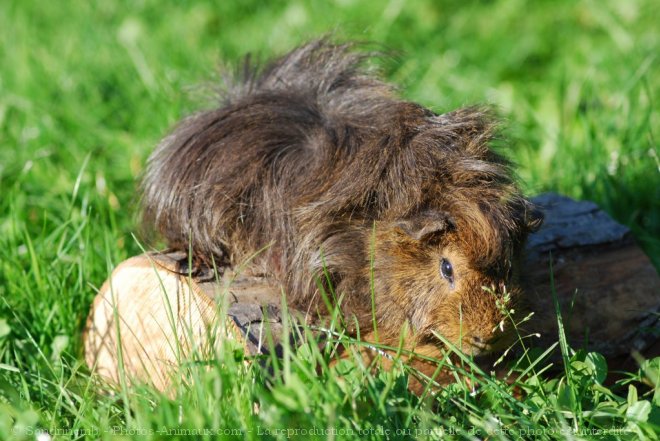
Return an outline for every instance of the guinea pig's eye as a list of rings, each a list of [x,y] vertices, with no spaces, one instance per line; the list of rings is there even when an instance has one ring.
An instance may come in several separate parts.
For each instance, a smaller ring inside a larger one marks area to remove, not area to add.
[[[443,258],[441,259],[440,268],[441,274],[446,280],[450,282],[450,284],[453,284],[454,279],[453,268],[451,264],[447,259]]]

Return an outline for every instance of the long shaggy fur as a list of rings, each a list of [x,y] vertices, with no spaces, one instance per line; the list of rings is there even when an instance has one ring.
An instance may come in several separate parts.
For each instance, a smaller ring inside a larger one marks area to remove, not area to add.
[[[461,291],[457,303],[476,302],[475,311],[498,321],[494,303],[474,299],[483,292],[479,283],[496,286],[509,281],[526,234],[539,220],[530,216],[530,206],[515,186],[508,163],[488,147],[496,132],[492,118],[484,108],[467,108],[440,115],[413,103],[398,99],[392,88],[370,73],[364,64],[368,56],[349,44],[333,44],[322,39],[300,47],[259,70],[247,63],[228,87],[221,106],[186,118],[158,147],[150,158],[143,184],[143,204],[147,222],[153,224],[171,247],[192,252],[197,260],[238,265],[258,252],[255,262],[283,284],[291,304],[306,309],[320,307],[319,283],[329,278],[337,294],[344,294],[343,306],[360,316],[371,317],[370,273],[376,278],[378,320],[394,333],[407,323],[417,330],[439,329],[455,311],[445,313],[455,290]],[[444,288],[431,270],[422,278],[419,266],[424,262],[437,273],[436,259],[453,249],[465,267],[461,275],[475,274],[471,281]],[[419,286],[421,280],[438,288]]]

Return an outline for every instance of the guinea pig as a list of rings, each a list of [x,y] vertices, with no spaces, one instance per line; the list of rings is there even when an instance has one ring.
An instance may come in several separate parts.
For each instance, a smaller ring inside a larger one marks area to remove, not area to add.
[[[440,114],[402,99],[368,67],[370,55],[353,44],[336,44],[324,39],[308,43],[260,68],[247,61],[227,80],[219,108],[199,112],[183,120],[150,156],[142,186],[142,200],[146,223],[155,227],[171,248],[192,253],[193,260],[210,266],[237,265],[247,261],[282,284],[290,306],[310,312],[327,312],[327,303],[355,317],[362,330],[375,327],[380,342],[396,342],[404,329],[411,344],[440,344],[438,333],[470,355],[495,350],[511,326],[505,323],[505,309],[514,309],[522,293],[516,284],[525,237],[539,226],[542,218],[517,187],[509,161],[489,147],[497,133],[495,122],[488,109],[473,107]]]

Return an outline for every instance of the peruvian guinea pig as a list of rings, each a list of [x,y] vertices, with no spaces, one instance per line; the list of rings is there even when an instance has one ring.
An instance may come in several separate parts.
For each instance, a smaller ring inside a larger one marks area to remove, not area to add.
[[[376,324],[379,342],[396,343],[404,329],[410,345],[441,345],[438,334],[475,356],[498,348],[511,327],[506,321],[506,310],[515,309],[521,295],[517,282],[521,254],[527,234],[540,226],[541,216],[519,191],[508,162],[488,146],[496,135],[496,125],[486,108],[466,108],[439,115],[421,105],[403,100],[367,67],[370,54],[358,50],[355,44],[337,44],[321,40],[311,42],[258,69],[247,61],[227,83],[220,107],[188,116],[160,144],[150,158],[143,183],[142,199],[146,222],[157,229],[170,248],[192,252],[192,260],[209,266],[238,265],[251,259],[251,265],[276,280],[283,288],[290,306],[309,312],[327,312],[327,301],[354,317],[364,333]]]

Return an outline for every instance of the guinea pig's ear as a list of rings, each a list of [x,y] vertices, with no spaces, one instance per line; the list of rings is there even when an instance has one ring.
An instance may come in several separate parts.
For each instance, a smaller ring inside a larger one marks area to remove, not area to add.
[[[533,233],[539,230],[543,223],[544,219],[544,214],[542,210],[537,206],[529,202],[525,215],[525,223],[527,228],[530,233]]]
[[[455,227],[448,214],[437,210],[426,210],[409,217],[398,221],[394,224],[415,240],[427,241],[436,238],[446,231]]]

